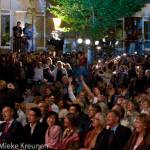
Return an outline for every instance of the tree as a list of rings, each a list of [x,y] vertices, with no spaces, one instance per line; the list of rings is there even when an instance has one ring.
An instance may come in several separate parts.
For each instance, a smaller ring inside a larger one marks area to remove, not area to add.
[[[124,17],[130,16],[141,9],[144,5],[146,2],[146,0],[54,0],[55,4],[49,8],[48,9],[51,13],[57,17],[61,18],[65,23],[65,26],[69,28],[71,32],[72,31],[75,32],[83,36],[90,37],[94,39],[103,37],[108,31],[110,29],[115,27],[118,19]]]

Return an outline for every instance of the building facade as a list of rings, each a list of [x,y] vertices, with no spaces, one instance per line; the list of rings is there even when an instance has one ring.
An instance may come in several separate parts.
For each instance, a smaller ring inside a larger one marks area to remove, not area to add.
[[[125,50],[132,53],[132,52],[137,50],[140,49],[144,52],[145,51],[149,52],[150,50],[150,0],[140,11],[136,13],[131,17],[121,18],[123,19],[118,20],[118,25],[116,28],[116,38],[119,42],[117,43],[120,43],[116,46],[119,51],[121,51]]]
[[[51,32],[52,20],[51,16],[47,15],[45,10],[47,3],[46,5],[46,0],[0,0],[0,49],[12,49],[13,41],[13,33],[12,28],[16,25],[17,21],[21,21],[21,27],[23,28],[25,23],[32,23],[35,28],[36,29],[34,34],[35,36],[35,41],[37,49],[45,49],[46,47],[46,40],[50,32]],[[147,5],[138,12],[132,17],[125,18],[118,20],[119,24],[119,25],[116,29],[116,37],[119,42],[117,46],[118,50],[121,50],[126,49],[128,41],[127,37],[130,32],[130,28],[127,28],[128,26],[135,27],[140,31],[140,37],[142,41],[141,47],[143,50],[150,51],[150,5],[148,1]]]

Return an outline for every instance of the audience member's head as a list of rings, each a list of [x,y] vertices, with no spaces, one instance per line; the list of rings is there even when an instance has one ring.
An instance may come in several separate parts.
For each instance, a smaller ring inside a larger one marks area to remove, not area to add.
[[[69,128],[76,128],[78,125],[78,118],[76,114],[69,113],[65,116],[64,121],[64,127]]]
[[[0,91],[1,91],[7,88],[7,84],[4,80],[0,80]]]
[[[134,101],[128,101],[127,106],[127,110],[132,112],[133,111],[137,110],[136,109],[136,103],[135,105]]]
[[[117,104],[113,106],[112,109],[114,111],[116,111],[120,113],[121,118],[125,117],[124,116],[125,111],[124,110],[120,105]]]
[[[69,113],[76,114],[76,115],[80,113],[81,112],[81,108],[80,105],[76,104],[71,104],[73,105],[70,105],[69,109]]]
[[[45,98],[46,96],[50,96],[51,94],[51,88],[47,86],[46,88],[45,86],[44,93]]]
[[[121,105],[122,101],[123,103],[124,97],[122,96],[118,96],[116,102],[116,104]]]
[[[63,63],[61,61],[57,61],[57,68],[60,69],[63,67]]]
[[[145,114],[141,114],[137,116],[136,119],[134,123],[135,132],[140,133],[138,134],[143,133],[145,134],[150,133],[150,119],[149,115]]]
[[[89,104],[88,110],[88,114],[89,118],[91,118],[92,119],[95,115],[97,112],[101,112],[101,109],[99,105],[97,104],[91,104],[90,106]]]
[[[2,109],[2,113],[4,121],[8,122],[9,121],[13,120],[14,118],[15,112],[14,114],[14,109],[8,106],[6,106]]]
[[[50,65],[52,64],[52,59],[49,57],[47,57],[46,62],[49,66]]]
[[[93,120],[92,126],[95,128],[101,128],[101,129],[105,128],[106,123],[106,119],[104,115],[102,113],[98,112],[97,112],[94,117]]]
[[[112,128],[118,125],[120,121],[120,113],[116,111],[112,110],[113,111],[108,112],[107,117],[107,125],[111,127],[109,128]]]
[[[55,102],[55,98],[52,94],[51,96],[48,96],[44,99],[47,104],[50,105],[54,104]]]
[[[18,28],[19,26],[20,28],[21,23],[19,20],[17,23]]]
[[[40,101],[38,104],[38,106],[41,112],[42,116],[45,116],[47,113],[49,109],[49,105],[44,101]]]
[[[58,106],[60,109],[67,108],[67,102],[66,104],[65,100],[61,100],[61,98],[58,103]]]
[[[64,75],[61,80],[62,80],[63,85],[64,84],[68,84],[69,82],[68,77]]]
[[[28,117],[27,115],[28,119],[28,122],[32,124],[34,124],[38,122],[41,116],[41,112],[39,108],[35,107],[34,107],[30,109],[28,113]]]
[[[47,122],[49,127],[52,127],[54,125],[59,125],[59,121],[58,114],[56,112],[52,111],[48,113],[47,118]]]

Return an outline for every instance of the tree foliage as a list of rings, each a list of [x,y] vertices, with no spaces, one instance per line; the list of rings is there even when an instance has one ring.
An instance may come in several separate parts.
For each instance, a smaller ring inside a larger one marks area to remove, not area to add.
[[[54,15],[62,19],[65,23],[66,27],[69,27],[71,31],[77,32],[81,35],[90,37],[95,38],[103,37],[107,32],[109,29],[115,27],[118,19],[126,16],[130,16],[141,9],[144,5],[146,2],[146,0],[54,0],[55,4],[55,5],[47,9]]]

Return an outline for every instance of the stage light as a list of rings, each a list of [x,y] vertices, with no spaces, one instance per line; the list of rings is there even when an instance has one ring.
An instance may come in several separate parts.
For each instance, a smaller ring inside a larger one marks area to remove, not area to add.
[[[82,44],[83,43],[83,39],[82,38],[78,38],[77,41],[78,44]]]
[[[96,46],[99,45],[99,41],[95,41],[95,44]]]
[[[90,45],[91,43],[90,39],[86,39],[85,42],[86,45]]]

